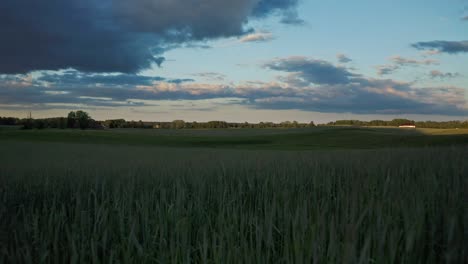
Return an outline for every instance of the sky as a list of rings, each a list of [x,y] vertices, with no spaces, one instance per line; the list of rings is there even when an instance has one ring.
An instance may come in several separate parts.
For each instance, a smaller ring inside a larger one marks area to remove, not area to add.
[[[128,120],[165,121],[180,119],[188,121],[222,120],[236,122],[284,121],[289,120],[320,123],[343,119],[358,119],[362,120],[404,118],[416,120],[468,120],[468,0],[325,1],[303,0],[104,0],[100,1],[88,0],[1,0],[0,8],[0,116],[26,117],[31,110],[34,117],[66,116],[69,111],[84,110],[97,120],[123,118]]]

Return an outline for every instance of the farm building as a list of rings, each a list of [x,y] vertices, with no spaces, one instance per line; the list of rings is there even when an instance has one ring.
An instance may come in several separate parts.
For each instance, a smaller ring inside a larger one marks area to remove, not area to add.
[[[398,127],[400,128],[416,128],[415,124],[403,124]]]

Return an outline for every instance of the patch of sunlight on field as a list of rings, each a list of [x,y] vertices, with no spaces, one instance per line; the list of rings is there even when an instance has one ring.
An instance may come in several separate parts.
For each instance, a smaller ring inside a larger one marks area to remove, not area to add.
[[[426,135],[463,135],[468,134],[468,129],[435,129],[424,128],[420,129],[416,129]]]

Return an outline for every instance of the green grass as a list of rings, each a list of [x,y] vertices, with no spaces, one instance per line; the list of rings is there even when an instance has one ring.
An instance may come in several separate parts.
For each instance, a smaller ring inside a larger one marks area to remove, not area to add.
[[[27,131],[12,129],[0,129],[0,141],[31,141],[54,142],[67,142],[93,144],[110,144],[179,147],[200,147],[223,148],[297,150],[320,149],[368,149],[392,147],[417,147],[463,145],[468,145],[468,131],[464,130],[409,130],[390,128],[364,128],[342,127],[321,127],[309,129],[251,129],[201,130],[149,130],[129,129],[98,131],[60,130],[37,130]]]
[[[427,135],[420,131],[404,131],[392,129],[319,128],[302,130],[254,130],[247,133],[240,131],[173,131],[132,130],[112,131],[69,131],[53,130],[35,131],[0,129],[0,263],[463,263],[467,258],[468,153],[465,135]]]

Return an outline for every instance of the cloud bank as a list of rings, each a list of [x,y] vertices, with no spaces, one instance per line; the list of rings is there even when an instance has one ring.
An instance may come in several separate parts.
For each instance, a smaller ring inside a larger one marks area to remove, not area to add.
[[[153,65],[160,65],[164,59],[161,55],[165,50],[197,41],[236,36],[242,36],[252,32],[245,26],[250,19],[259,19],[272,15],[282,16],[284,21],[298,19],[295,10],[298,0],[200,0],[196,1],[176,0],[104,0],[100,1],[88,0],[77,0],[65,1],[59,0],[37,1],[15,0],[1,0],[0,5],[0,32],[3,37],[0,43],[0,73],[18,74],[38,70],[53,70],[73,68],[85,72],[112,72],[135,73]]]
[[[463,88],[442,86],[418,87],[411,83],[397,81],[389,79],[374,79],[353,73],[347,68],[314,58],[297,57],[275,58],[262,66],[279,74],[276,82],[249,81],[240,83],[205,83],[183,78],[173,80],[164,78],[123,74],[88,74],[75,71],[67,71],[59,73],[44,73],[36,78],[31,75],[0,75],[0,105],[37,105],[48,107],[58,104],[77,104],[92,107],[136,107],[154,104],[162,100],[188,100],[225,99],[227,104],[240,104],[253,109],[290,109],[334,113],[377,114],[434,114],[460,116],[468,114],[468,105]],[[448,77],[447,74],[433,71],[434,78]],[[214,75],[211,73],[202,73],[201,77]]]

